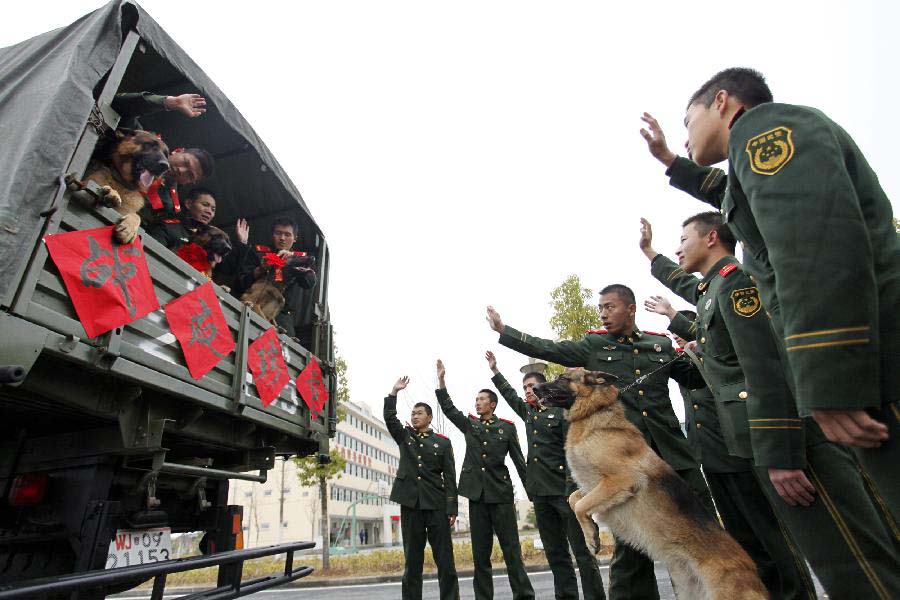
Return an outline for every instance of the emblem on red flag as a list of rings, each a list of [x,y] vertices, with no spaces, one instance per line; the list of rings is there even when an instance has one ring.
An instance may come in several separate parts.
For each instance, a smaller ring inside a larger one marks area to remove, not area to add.
[[[227,324],[221,306],[211,283],[207,283],[165,305],[164,310],[171,330],[181,346],[190,374],[196,379],[200,379],[235,348],[235,343]]]
[[[270,328],[250,344],[248,348],[248,366],[253,376],[256,387],[264,407],[268,406],[280,393],[289,380],[288,370],[282,354],[282,348],[274,328]]]
[[[136,237],[130,244],[113,244],[113,226],[101,228],[50,235],[44,239],[51,257],[60,273],[79,319],[89,337],[94,337],[134,321],[159,308],[140,238]]]
[[[324,384],[322,373],[319,365],[315,357],[311,356],[308,364],[296,379],[296,384],[297,390],[309,408],[312,413],[319,414],[322,410],[328,400],[328,392]]]

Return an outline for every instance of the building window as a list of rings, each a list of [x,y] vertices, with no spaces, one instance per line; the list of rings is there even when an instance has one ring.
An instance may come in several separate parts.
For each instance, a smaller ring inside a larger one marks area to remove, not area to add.
[[[253,494],[253,492],[251,491],[245,491],[243,495],[244,495],[245,498],[251,498]]]
[[[268,523],[261,523],[260,525],[260,529],[263,530],[268,530],[270,526],[270,524]]]
[[[291,492],[291,488],[289,487],[283,487],[282,490],[283,494],[288,494]]]
[[[308,497],[309,493],[308,491],[304,491],[302,494],[302,497]]]
[[[286,521],[282,523],[282,527],[285,528],[289,527],[288,526],[288,522]]]
[[[270,496],[272,495],[272,491],[271,489],[267,489],[266,491],[265,489],[263,495],[266,496]]]

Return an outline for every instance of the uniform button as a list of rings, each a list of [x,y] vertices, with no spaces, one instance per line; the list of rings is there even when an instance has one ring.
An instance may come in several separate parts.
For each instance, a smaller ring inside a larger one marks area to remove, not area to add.
[[[635,369],[635,373],[636,375],[640,375],[641,373],[640,369]]]
[[[695,404],[693,406],[694,411],[695,410],[699,410],[699,405]]]
[[[533,430],[533,434],[536,434],[534,435],[538,434],[538,431],[537,430]]]
[[[487,441],[484,441],[483,444],[484,445],[486,446],[487,445]]]
[[[421,480],[422,478],[421,476],[417,476],[417,480]]]
[[[746,391],[741,391],[738,395],[740,399],[747,399],[748,395]]]
[[[421,455],[418,455],[417,457],[420,461],[422,457],[421,456]]]
[[[419,447],[423,447],[423,443],[422,445],[420,442]]]
[[[486,470],[486,467],[481,467],[481,470],[484,471]]]
[[[482,454],[482,456],[481,454],[482,458],[486,458],[486,454]]]
[[[539,444],[535,443],[534,442],[533,447],[537,448],[539,446],[537,445]]]
[[[643,396],[644,395],[644,391],[643,390],[639,390],[638,393],[639,396]]]
[[[637,355],[639,354],[639,350],[635,348],[633,351],[634,354]]]
[[[534,461],[535,463],[539,461],[538,460],[536,457],[533,459],[533,463]]]
[[[701,337],[700,342],[701,343],[705,343],[705,337]]]
[[[700,357],[700,362],[702,363],[704,362],[704,358],[702,357]]]
[[[696,427],[699,429],[700,428],[702,428],[702,423],[697,423]]]
[[[646,411],[642,411],[642,415],[645,417],[649,416],[648,415],[648,412]]]
[[[564,468],[563,464],[562,466],[561,464],[558,468],[561,470],[565,469]]]
[[[418,467],[421,467],[419,468],[423,467],[423,464],[422,463],[418,463]]]

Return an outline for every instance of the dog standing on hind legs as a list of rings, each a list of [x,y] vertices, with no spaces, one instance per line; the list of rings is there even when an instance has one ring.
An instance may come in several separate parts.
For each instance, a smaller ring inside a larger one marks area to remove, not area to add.
[[[540,385],[534,392],[547,404],[567,408],[570,426],[566,442],[566,457],[571,472],[579,487],[569,500],[583,530],[587,544],[595,552],[600,543],[591,516],[595,514],[608,525],[615,536],[666,565],[679,598],[706,600],[761,599],[769,598],[752,560],[697,500],[689,486],[651,449],[638,429],[626,418],[624,408],[618,400],[618,391],[611,383],[617,377],[601,372],[591,372],[580,369],[569,369],[554,381]]]

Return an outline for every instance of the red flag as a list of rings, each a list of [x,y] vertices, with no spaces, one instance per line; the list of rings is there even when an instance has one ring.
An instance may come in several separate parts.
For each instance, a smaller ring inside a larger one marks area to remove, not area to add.
[[[328,392],[324,384],[322,373],[319,365],[315,357],[311,356],[308,364],[296,379],[296,388],[312,413],[319,414],[322,410],[328,400]]]
[[[268,406],[280,393],[289,380],[289,376],[282,352],[282,348],[274,328],[270,328],[250,344],[248,348],[248,365],[264,407]]]
[[[211,283],[207,283],[165,305],[164,310],[171,330],[181,345],[189,371],[194,379],[200,379],[236,347],[219,302]]]
[[[48,235],[44,239],[51,257],[60,272],[79,319],[89,337],[94,337],[134,321],[159,308],[140,238],[136,237],[131,244],[113,244],[113,225],[95,229]]]

